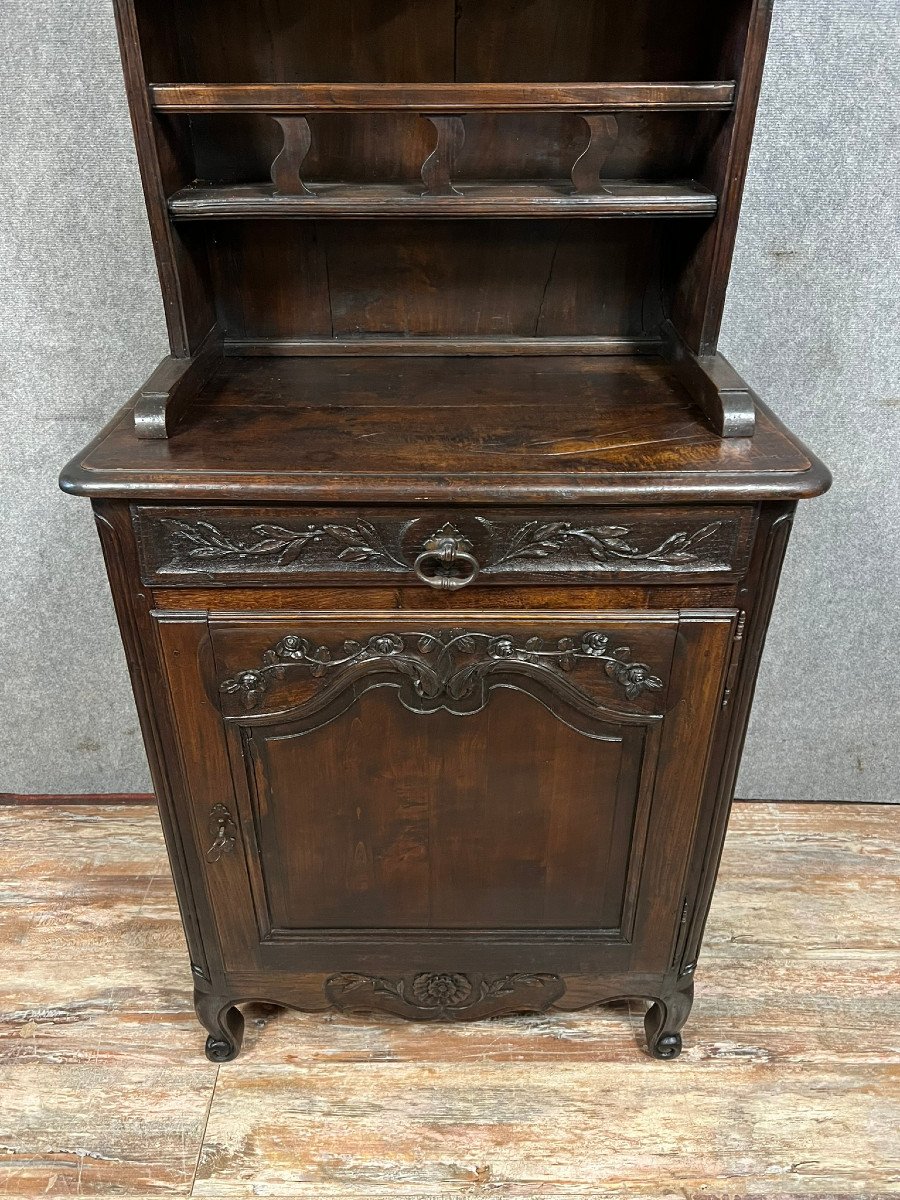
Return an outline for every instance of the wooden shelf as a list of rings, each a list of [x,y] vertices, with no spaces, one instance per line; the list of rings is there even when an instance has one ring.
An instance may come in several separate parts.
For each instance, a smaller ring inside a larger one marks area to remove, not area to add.
[[[671,183],[607,182],[598,194],[575,193],[569,181],[546,183],[457,183],[458,195],[423,195],[421,184],[400,185],[328,183],[310,183],[311,195],[278,195],[272,185],[249,185],[212,187],[196,184],[179,191],[169,198],[169,209],[176,220],[205,219],[328,217],[592,217],[713,216],[717,208],[717,196],[693,182]]]
[[[686,83],[582,83],[560,84],[501,83],[458,84],[258,84],[254,85],[150,84],[151,105],[159,112],[194,114],[232,114],[236,113],[307,114],[322,112],[392,111],[414,113],[437,113],[549,111],[597,112],[631,110],[731,110],[735,100],[735,82],[725,81]]]

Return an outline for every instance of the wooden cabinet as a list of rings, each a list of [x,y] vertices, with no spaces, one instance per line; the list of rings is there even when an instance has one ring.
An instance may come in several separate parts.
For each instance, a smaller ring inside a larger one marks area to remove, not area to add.
[[[765,632],[796,502],[828,487],[828,471],[787,432],[715,350],[770,11],[764,0],[506,5],[482,0],[398,0],[389,17],[363,0],[304,0],[289,20],[266,0],[116,1],[123,57],[172,340],[172,356],[63,474],[62,487],[93,499],[175,876],[208,1056],[222,1062],[239,1052],[244,1001],[453,1021],[634,998],[646,1000],[648,1047],[657,1058],[677,1057]]]

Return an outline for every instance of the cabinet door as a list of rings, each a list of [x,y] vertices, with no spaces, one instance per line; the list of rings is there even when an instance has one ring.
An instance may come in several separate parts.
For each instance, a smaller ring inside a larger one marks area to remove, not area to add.
[[[424,969],[472,970],[487,947],[499,969],[665,971],[677,934],[686,865],[731,638],[733,613],[594,614],[288,614],[210,618],[208,642],[193,623],[169,617],[160,626],[192,801],[193,833],[199,842],[226,971],[359,971],[399,959]]]

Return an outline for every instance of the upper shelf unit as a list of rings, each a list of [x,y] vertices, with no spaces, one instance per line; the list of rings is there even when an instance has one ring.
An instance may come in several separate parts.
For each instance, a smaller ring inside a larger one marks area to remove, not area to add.
[[[541,343],[574,335],[588,347],[656,342],[667,317],[686,361],[715,356],[773,0],[273,0],[113,0],[174,361],[198,366],[234,343],[299,348],[375,337],[403,349],[416,339],[466,348],[479,340],[511,353],[507,340]]]

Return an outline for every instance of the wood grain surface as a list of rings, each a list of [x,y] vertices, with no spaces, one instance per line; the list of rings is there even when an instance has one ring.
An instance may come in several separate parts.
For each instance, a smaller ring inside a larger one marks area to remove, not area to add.
[[[253,501],[398,503],[413,501],[517,504],[725,502],[815,496],[829,488],[829,472],[760,404],[754,438],[721,439],[692,405],[672,364],[645,356],[595,356],[439,358],[225,357],[187,410],[176,439],[135,439],[132,406],[125,406],[113,421],[62,473],[60,485],[73,494],[147,499]],[[240,304],[272,308],[269,292],[241,290]],[[359,262],[371,262],[376,252],[368,242]]]
[[[395,1020],[250,1010],[243,1056],[219,1069],[206,1061],[190,999],[190,976],[157,816],[150,807],[12,807],[0,809],[0,954],[0,1194],[243,1197],[479,1196],[522,1197],[876,1197],[900,1194],[900,1042],[900,897],[896,813],[889,807],[743,804],[735,808],[697,980],[697,998],[678,1063],[654,1063],[642,1052],[641,1005],[438,1027]]]

